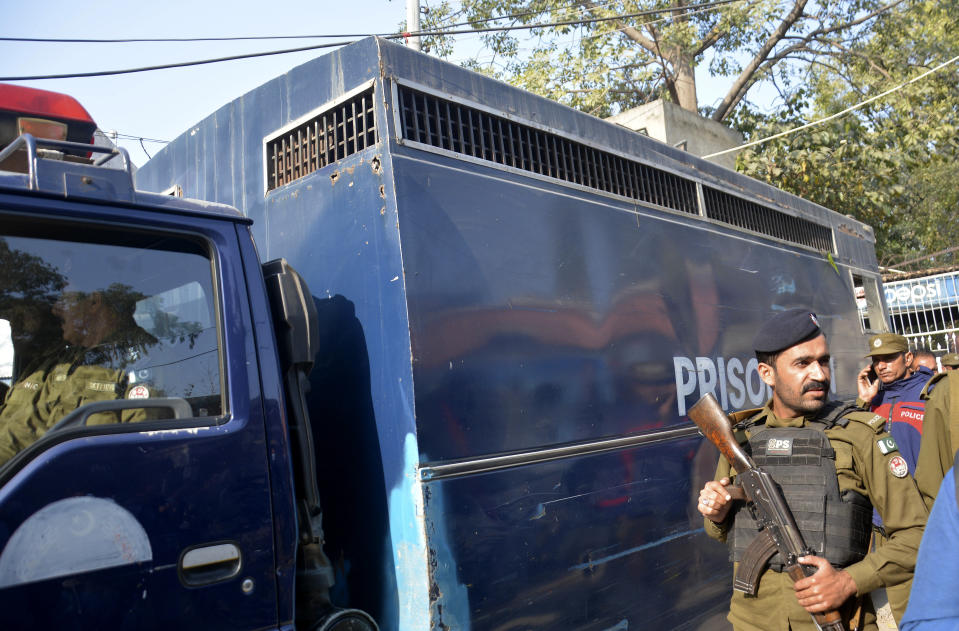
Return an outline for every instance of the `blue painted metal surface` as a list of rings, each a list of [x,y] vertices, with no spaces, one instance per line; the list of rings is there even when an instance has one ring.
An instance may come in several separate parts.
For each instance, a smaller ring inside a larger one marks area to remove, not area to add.
[[[309,394],[326,528],[326,549],[338,571],[334,602],[371,611],[384,629],[540,629],[718,628],[730,592],[725,549],[705,538],[693,504],[696,491],[714,469],[716,454],[691,432],[684,408],[706,390],[720,391],[726,408],[759,405],[766,393],[750,369],[750,335],[770,310],[802,305],[818,312],[831,341],[839,396],[853,394],[861,343],[848,268],[875,270],[870,242],[853,230],[835,231],[837,268],[816,252],[595,191],[401,142],[393,111],[394,80],[409,81],[729,191],[835,224],[828,211],[650,140],[475,74],[378,40],[366,40],[301,66],[225,106],[176,140],[138,172],[138,186],[158,191],[178,183],[186,195],[235,205],[254,220],[253,230],[263,261],[283,255],[310,285],[321,318],[321,342]],[[379,143],[267,193],[263,139],[356,88],[373,82]],[[610,447],[606,441],[626,436],[638,441]],[[493,457],[517,457],[508,464],[488,465]],[[271,445],[284,439],[271,429]]]
[[[32,515],[67,498],[97,498],[118,506],[139,524],[148,541],[150,555],[126,558],[121,566],[0,588],[0,620],[4,629],[79,628],[276,628],[278,623],[277,601],[290,601],[290,594],[278,595],[276,553],[290,554],[292,528],[287,515],[274,515],[274,508],[289,512],[290,506],[274,505],[273,490],[289,498],[289,463],[285,456],[278,472],[268,458],[267,412],[276,423],[280,391],[275,360],[260,362],[258,353],[271,348],[257,339],[271,334],[262,303],[254,310],[256,323],[252,320],[245,275],[235,220],[183,214],[177,215],[129,207],[75,203],[18,195],[0,195],[0,212],[8,222],[13,215],[49,224],[66,219],[76,234],[105,231],[106,226],[124,226],[190,235],[208,243],[217,269],[224,327],[222,344],[229,413],[219,425],[142,432],[130,431],[130,425],[102,435],[92,432],[51,443],[6,480],[0,491],[0,550],[5,548],[14,532]],[[240,572],[232,579],[200,587],[185,587],[178,574],[178,562],[186,549],[218,542],[232,542],[241,554]],[[71,529],[93,528],[125,549],[120,529],[114,532],[104,514],[84,510],[74,516]],[[56,565],[58,560],[43,557],[44,549],[36,549],[35,563]],[[284,541],[274,547],[273,530],[285,533]],[[254,587],[245,594],[240,584],[248,578]],[[282,613],[289,620],[291,608]]]

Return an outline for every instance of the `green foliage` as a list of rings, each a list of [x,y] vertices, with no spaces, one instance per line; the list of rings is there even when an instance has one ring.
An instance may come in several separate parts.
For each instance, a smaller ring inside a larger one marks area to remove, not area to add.
[[[739,170],[823,205],[871,224],[875,228],[879,263],[896,267],[896,263],[933,254],[959,243],[959,224],[955,212],[959,177],[957,132],[959,123],[959,67],[955,63],[862,108],[818,126],[744,151],[738,158]],[[737,113],[735,123],[750,138],[761,138],[840,111],[893,88],[959,54],[959,26],[956,0],[911,2],[881,17],[870,35],[849,49],[840,64],[819,66],[810,76],[806,87],[791,94],[784,108],[770,116],[745,107]],[[950,264],[959,260],[953,253],[920,262],[925,267]]]
[[[673,6],[694,7],[697,3],[673,0],[466,0],[432,5],[423,28],[436,30],[466,20],[476,29],[500,26],[576,22],[521,31],[491,31],[481,35],[487,55],[467,62],[467,66],[579,109],[604,117],[662,97],[732,124],[750,139],[762,138],[841,111],[892,88],[959,54],[959,0],[838,0],[830,3],[801,0],[746,0],[677,16],[662,11]],[[955,64],[831,122],[744,151],[737,162],[742,171],[874,226],[880,263],[893,265],[959,244],[959,229],[955,215],[959,174],[959,72]],[[704,63],[711,75],[729,80],[724,98],[703,107],[697,102],[694,70]],[[768,114],[747,99],[759,84],[769,86],[780,96],[776,111]],[[427,43],[437,55],[450,56],[454,50],[452,37],[432,36]],[[959,262],[955,254],[924,261],[925,266]],[[628,16],[644,10],[660,10],[656,15]],[[612,21],[589,21],[614,16]]]
[[[424,21],[424,29],[434,31],[468,22],[475,29],[530,25],[531,30],[490,30],[480,36],[490,59],[474,59],[465,65],[582,110],[600,115],[613,114],[663,97],[692,112],[701,109],[697,99],[695,68],[708,60],[711,75],[729,78],[726,96],[709,111],[716,120],[726,120],[755,85],[773,81],[782,90],[802,83],[802,73],[818,60],[845,49],[872,20],[870,13],[883,4],[880,0],[845,0],[827,3],[811,3],[806,0],[741,0],[725,5],[697,8],[697,3],[672,0],[463,0],[459,4],[445,0],[432,6]],[[451,55],[453,36],[428,36],[427,46],[442,57]],[[685,6],[690,10],[680,13],[668,10]]]
[[[67,282],[60,272],[40,258],[27,252],[12,248],[6,238],[0,238],[0,317],[10,323],[15,354],[21,375],[26,371],[26,366],[47,355],[50,350],[50,340],[61,340],[60,320],[54,315],[54,306]]]

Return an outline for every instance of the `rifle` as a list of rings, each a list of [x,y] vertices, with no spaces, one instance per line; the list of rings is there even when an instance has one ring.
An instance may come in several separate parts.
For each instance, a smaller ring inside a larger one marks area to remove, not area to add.
[[[816,572],[816,568],[799,564],[798,557],[816,554],[805,543],[781,490],[770,475],[757,467],[734,438],[730,421],[713,395],[708,393],[688,410],[688,416],[699,428],[705,437],[716,446],[737,473],[737,484],[741,485],[749,509],[759,528],[756,538],[750,543],[739,565],[734,581],[734,589],[755,596],[760,574],[771,557],[778,552],[784,561],[784,568],[794,583]],[[824,631],[845,631],[839,611],[831,611],[811,614],[818,627]]]

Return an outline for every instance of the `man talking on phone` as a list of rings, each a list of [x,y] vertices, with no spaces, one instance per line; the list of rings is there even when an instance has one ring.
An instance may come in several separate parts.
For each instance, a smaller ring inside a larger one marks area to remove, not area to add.
[[[886,419],[886,428],[893,440],[880,448],[885,452],[898,451],[906,461],[910,473],[915,477],[921,443],[925,404],[920,395],[929,380],[934,376],[934,372],[925,366],[918,366],[914,372],[910,372],[914,357],[904,336],[893,333],[883,333],[869,337],[869,351],[866,356],[872,362],[861,370],[857,377],[858,397],[857,404]],[[887,589],[888,600],[893,610],[901,615],[907,603],[911,586],[911,581]],[[878,513],[873,511],[874,547],[882,547],[887,540],[882,521]],[[884,612],[876,611],[881,618]],[[877,609],[882,609],[877,602]]]
[[[869,338],[869,351],[866,356],[872,361],[858,373],[857,383],[860,406],[884,417],[887,421],[886,425],[912,472],[916,467],[921,437],[925,403],[919,396],[926,384],[935,374],[926,366],[918,366],[914,372],[909,373],[914,357],[904,336],[893,333],[882,333]]]

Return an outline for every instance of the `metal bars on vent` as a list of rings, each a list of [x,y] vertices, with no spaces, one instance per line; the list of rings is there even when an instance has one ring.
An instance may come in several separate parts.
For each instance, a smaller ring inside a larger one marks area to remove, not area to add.
[[[307,121],[266,141],[267,178],[267,190],[273,190],[375,144],[378,140],[374,114],[373,87],[318,114]]]
[[[788,242],[796,243],[825,252],[833,252],[831,233],[829,228],[800,217],[787,214],[709,187],[703,187],[706,217],[734,226],[763,234]]]
[[[699,214],[695,183],[684,178],[560,136],[461,104],[453,102],[400,85],[398,95],[403,138],[460,154],[576,184],[691,214]]]

